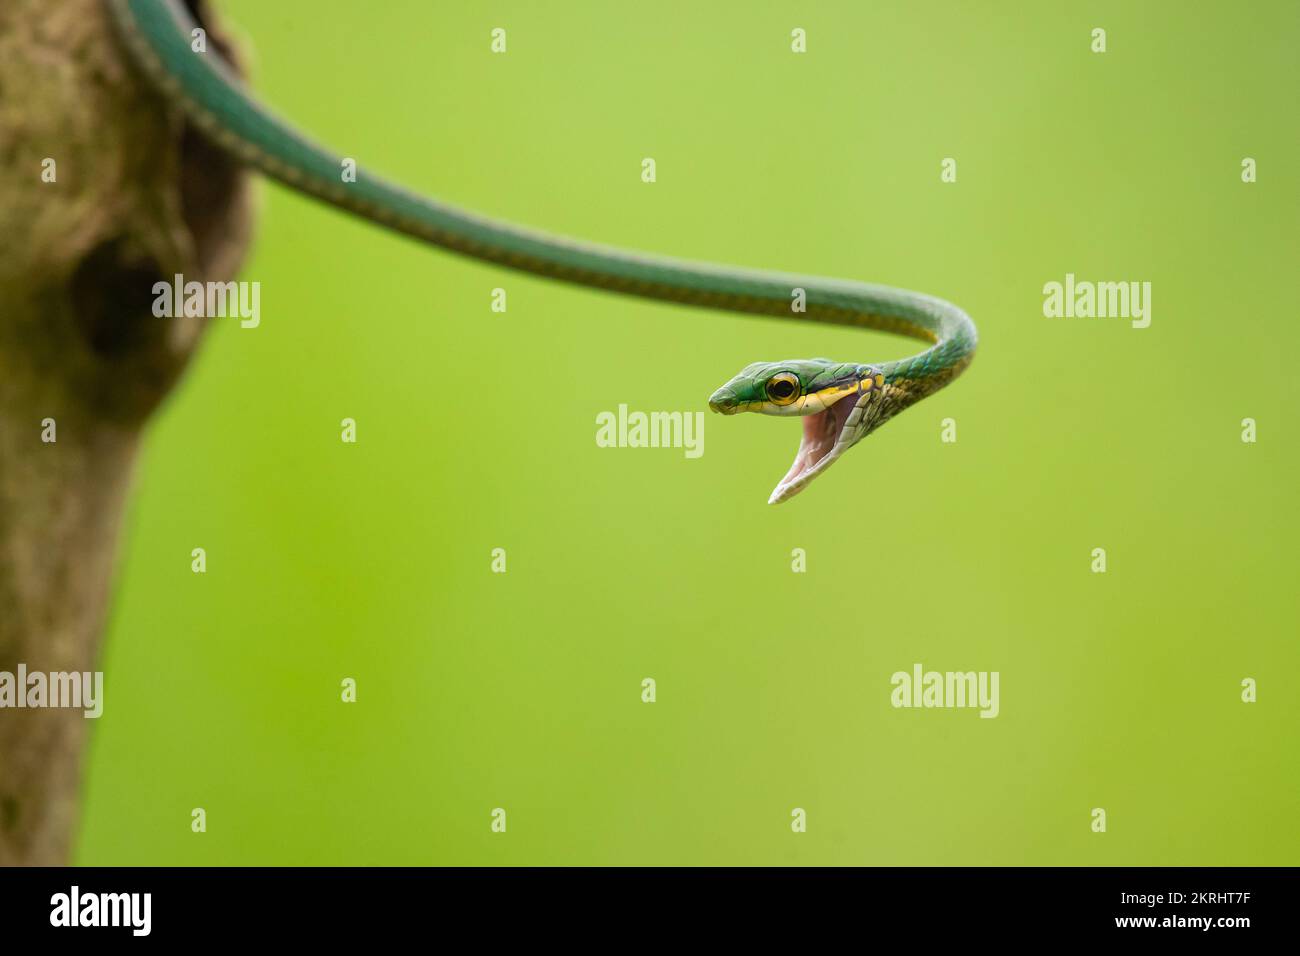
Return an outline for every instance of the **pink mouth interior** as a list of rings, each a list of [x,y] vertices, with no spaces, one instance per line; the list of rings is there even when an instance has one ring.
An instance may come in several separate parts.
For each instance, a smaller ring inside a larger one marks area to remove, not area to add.
[[[825,410],[802,418],[803,432],[800,445],[792,466],[778,486],[778,491],[812,471],[831,453],[856,402],[842,398]]]

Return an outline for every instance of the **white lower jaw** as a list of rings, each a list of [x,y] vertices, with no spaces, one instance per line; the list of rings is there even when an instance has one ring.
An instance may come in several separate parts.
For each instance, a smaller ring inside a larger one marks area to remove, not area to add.
[[[840,443],[845,429],[845,424],[857,402],[850,400],[842,399],[825,410],[802,418],[803,436],[793,464],[785,476],[773,491],[768,504],[780,503],[795,495],[843,453],[847,446]]]

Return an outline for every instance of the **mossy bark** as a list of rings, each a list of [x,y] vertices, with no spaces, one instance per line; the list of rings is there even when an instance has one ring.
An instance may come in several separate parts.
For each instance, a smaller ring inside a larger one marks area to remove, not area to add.
[[[251,223],[248,177],[237,165],[203,141],[129,63],[101,0],[5,0],[0,5],[0,671],[95,671],[122,519],[142,430],[182,373],[203,335],[203,320],[154,318],[152,284],[178,273],[201,281],[231,279],[246,249]],[[78,709],[0,709],[0,865],[66,863],[73,843],[84,745],[94,725]],[[218,50],[231,54],[203,2],[190,3]],[[112,708],[112,680],[106,680],[105,699]]]

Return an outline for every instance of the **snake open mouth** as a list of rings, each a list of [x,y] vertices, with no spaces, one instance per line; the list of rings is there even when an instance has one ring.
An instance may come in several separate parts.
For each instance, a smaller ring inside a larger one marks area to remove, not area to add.
[[[844,432],[849,418],[857,403],[855,393],[848,393],[820,412],[802,417],[802,438],[792,466],[774,490],[769,500],[772,505],[786,500],[801,490],[818,474],[831,464],[844,449],[836,446]]]

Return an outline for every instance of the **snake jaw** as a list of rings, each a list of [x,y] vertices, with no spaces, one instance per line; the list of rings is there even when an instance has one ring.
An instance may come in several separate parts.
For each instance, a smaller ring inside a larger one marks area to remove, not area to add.
[[[856,425],[861,419],[861,414],[854,416],[854,411],[868,400],[868,394],[856,395],[849,393],[821,411],[802,418],[802,438],[792,466],[773,491],[768,504],[778,504],[792,497],[808,485],[816,476],[824,471],[854,443],[858,437]],[[851,394],[854,400],[846,400]]]

